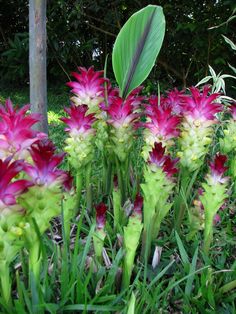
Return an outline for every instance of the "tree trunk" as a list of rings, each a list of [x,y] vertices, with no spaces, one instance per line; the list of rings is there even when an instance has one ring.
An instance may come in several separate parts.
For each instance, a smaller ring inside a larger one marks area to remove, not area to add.
[[[42,119],[36,126],[37,130],[48,133],[47,106],[47,85],[46,62],[46,0],[29,0],[29,57],[30,79],[30,100],[32,112],[36,113],[40,113],[42,115]]]

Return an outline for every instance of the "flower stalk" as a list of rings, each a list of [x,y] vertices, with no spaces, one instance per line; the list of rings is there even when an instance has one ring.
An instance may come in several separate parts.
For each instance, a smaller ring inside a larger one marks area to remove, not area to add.
[[[103,262],[102,261],[102,256],[104,244],[104,242],[106,235],[105,227],[106,219],[106,214],[107,208],[105,204],[103,203],[101,203],[96,206],[96,228],[93,236],[93,240],[94,250],[95,256],[99,263]]]
[[[163,220],[168,213],[173,203],[169,202],[169,198],[173,190],[174,184],[172,177],[177,171],[176,164],[178,159],[172,160],[169,155],[164,155],[165,151],[165,148],[163,148],[161,143],[156,143],[150,154],[149,159],[144,171],[144,182],[141,186],[143,192],[144,198],[144,225],[142,253],[146,264],[149,257],[151,249],[152,242],[157,238],[159,232],[160,226]]]
[[[217,212],[224,203],[224,202],[227,197],[226,191],[227,185],[228,177],[224,177],[224,174],[227,169],[228,168],[224,166],[228,158],[224,155],[217,154],[213,162],[210,163],[210,173],[206,177],[206,182],[202,185],[204,190],[203,194],[199,198],[202,203],[204,210],[205,219],[204,224],[204,237],[203,250],[206,255],[208,255],[213,238],[213,232],[214,218]]]
[[[142,215],[142,210],[143,200],[141,196],[137,195],[134,203],[134,207],[132,215],[129,218],[128,225],[124,227],[124,246],[125,252],[123,268],[122,284],[122,288],[125,289],[129,287],[135,257],[137,248],[138,248],[142,230],[143,230]]]

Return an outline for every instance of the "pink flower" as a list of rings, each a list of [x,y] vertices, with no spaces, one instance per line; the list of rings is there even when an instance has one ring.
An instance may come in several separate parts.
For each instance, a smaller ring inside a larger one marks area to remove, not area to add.
[[[32,126],[40,120],[40,114],[32,114],[26,115],[26,114],[30,107],[30,105],[26,105],[18,110],[13,108],[12,103],[9,98],[6,102],[5,107],[0,104],[0,158],[5,158],[12,154],[15,160],[16,159],[24,158],[27,153],[28,148],[35,142],[43,138],[47,137],[47,135],[43,133],[40,133],[32,129]]]
[[[115,128],[125,127],[132,126],[135,120],[136,121],[139,116],[139,114],[134,112],[141,103],[141,101],[142,97],[137,97],[136,94],[131,93],[124,101],[121,97],[115,96],[117,97],[109,97],[109,103],[107,107],[103,104],[99,107],[108,113],[108,118],[107,122],[113,126]]]
[[[236,102],[234,102],[230,107],[230,109],[233,119],[236,120]]]
[[[149,161],[148,159],[149,164],[153,164],[157,166],[158,168],[162,168],[163,172],[165,172],[168,178],[169,177],[170,177],[174,175],[174,174],[178,172],[178,170],[175,166],[179,159],[177,158],[175,159],[171,159],[170,155],[164,155],[165,151],[165,148],[161,146],[163,145],[160,143],[155,143],[154,147],[150,153],[149,156]]]
[[[222,110],[222,106],[220,103],[214,102],[219,96],[221,94],[217,93],[216,93],[209,95],[210,89],[208,86],[204,86],[202,93],[198,88],[194,87],[190,88],[191,95],[183,95],[182,98],[182,104],[184,112],[185,117],[189,117],[193,120],[206,121],[211,120],[214,124],[215,118],[215,114],[221,111]]]
[[[32,186],[34,184],[27,180],[22,179],[11,181],[16,178],[23,169],[23,161],[12,161],[12,157],[7,157],[4,161],[0,159],[0,213],[6,214],[10,210],[12,206],[13,210],[16,204],[17,197],[26,191],[28,187]]]
[[[65,171],[56,168],[62,161],[65,155],[64,153],[59,154],[55,154],[56,149],[52,142],[48,140],[43,140],[45,141],[40,141],[32,145],[30,151],[31,156],[33,161],[33,165],[27,163],[24,167],[24,170],[28,175],[35,185],[50,187],[57,185],[63,185],[65,182],[67,185],[68,175]]]
[[[72,104],[70,108],[64,108],[65,112],[69,115],[69,119],[65,117],[60,119],[62,121],[69,126],[65,129],[65,131],[73,133],[74,135],[79,134],[85,135],[88,134],[96,132],[94,131],[96,130],[92,129],[92,125],[96,120],[96,119],[93,114],[87,114],[88,106],[84,105],[78,106],[76,106]]]
[[[103,203],[99,203],[99,204],[95,206],[96,212],[96,221],[97,229],[103,229],[105,226],[106,220],[106,216],[107,206]]]
[[[174,88],[174,89],[168,92],[165,100],[165,104],[164,104],[167,108],[167,106],[171,108],[173,113],[178,114],[176,115],[182,114],[183,109],[182,104],[182,98],[184,91],[180,91],[176,88]]]
[[[72,101],[77,105],[87,104],[89,107],[96,106],[103,101],[104,97],[104,83],[107,80],[103,76],[103,71],[94,71],[94,67],[90,67],[87,71],[87,69],[83,67],[78,67],[79,73],[75,72],[72,72],[72,75],[75,77],[76,81],[72,81],[67,83],[67,87],[68,86],[72,88],[71,92],[77,96],[72,98]]]
[[[224,174],[228,168],[228,167],[225,166],[225,164],[227,160],[227,156],[223,155],[222,155],[218,153],[215,157],[214,161],[210,163],[211,176],[214,182],[217,183],[224,183],[228,181],[228,177],[223,177]]]
[[[146,116],[148,117],[148,122],[139,124],[150,130],[153,135],[156,139],[157,140],[168,140],[173,138],[179,136],[180,132],[178,128],[179,124],[180,124],[181,118],[178,116],[172,114],[172,110],[170,107],[164,108],[160,106],[153,106],[147,105],[145,109]]]

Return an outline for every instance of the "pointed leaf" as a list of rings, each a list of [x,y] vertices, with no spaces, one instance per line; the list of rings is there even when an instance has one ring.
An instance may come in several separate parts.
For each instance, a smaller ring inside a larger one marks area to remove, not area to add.
[[[213,78],[211,76],[207,76],[205,77],[200,81],[196,84],[196,88],[197,87],[201,85],[206,83],[207,82],[211,79]]]
[[[224,38],[225,42],[229,44],[233,50],[236,50],[236,46],[230,39],[223,35],[221,36]]]
[[[112,57],[113,70],[118,84],[121,91],[121,96],[126,97],[131,91],[142,83],[146,79],[154,65],[157,56],[161,48],[164,37],[165,29],[165,18],[161,6],[149,5],[148,6],[132,15],[122,28],[115,42]]]
[[[132,291],[131,298],[129,304],[129,305],[128,309],[127,314],[134,314],[135,312],[135,302],[136,300],[135,295]]]

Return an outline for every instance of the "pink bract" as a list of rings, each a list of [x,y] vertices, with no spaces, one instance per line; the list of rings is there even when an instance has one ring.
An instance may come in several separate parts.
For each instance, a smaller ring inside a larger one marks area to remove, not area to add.
[[[99,204],[95,206],[96,212],[96,224],[98,229],[103,229],[105,226],[106,220],[106,216],[107,206],[103,203],[102,202],[100,203]]]
[[[113,126],[113,127],[118,128],[123,126],[127,126],[132,125],[133,122],[136,121],[139,116],[140,115],[134,111],[140,106],[143,97],[139,96],[137,96],[137,90],[134,90],[124,101],[121,97],[115,96],[117,97],[109,97],[108,101],[108,105],[107,107],[104,103],[100,106],[102,110],[106,111],[108,114],[108,118],[107,122]]]
[[[24,165],[24,170],[28,175],[35,185],[40,185],[50,187],[57,185],[62,185],[67,182],[68,178],[68,174],[64,171],[57,168],[57,167],[62,161],[65,155],[65,153],[55,154],[55,147],[52,142],[48,140],[43,140],[45,141],[40,141],[32,145],[30,152],[33,161],[33,165],[29,164],[28,163]]]
[[[185,91],[180,91],[176,88],[174,88],[174,89],[168,92],[165,101],[165,106],[171,108],[172,112],[179,115],[180,113],[181,115],[183,111],[182,100],[182,96],[184,92]]]
[[[162,143],[155,143],[153,148],[149,155],[149,160],[147,161],[151,164],[154,164],[160,168],[166,173],[167,177],[171,177],[172,176],[176,173],[178,172],[178,169],[176,167],[176,165],[179,159],[178,158],[174,159],[171,159],[170,155],[164,155],[165,151],[165,149],[166,148],[162,147]]]
[[[43,133],[40,133],[32,129],[32,126],[37,123],[40,119],[40,115],[35,113],[26,115],[26,114],[30,107],[30,105],[26,105],[19,109],[14,109],[12,103],[9,98],[6,102],[5,106],[0,105],[0,158],[5,158],[9,156],[9,155],[13,155],[14,159],[19,159],[24,158],[27,154],[27,150],[31,145],[37,141],[47,137],[47,135]]]
[[[191,87],[190,89],[191,95],[183,95],[182,98],[182,104],[183,108],[184,116],[189,117],[190,117],[194,120],[204,120],[202,121],[210,120],[215,121],[215,114],[219,112],[223,109],[222,105],[220,103],[214,102],[219,96],[221,94],[217,93],[209,94],[210,90],[209,86],[204,86],[202,92],[197,88],[195,87]]]
[[[93,66],[88,69],[87,69],[83,67],[78,67],[79,73],[75,72],[72,72],[72,74],[76,80],[77,81],[72,81],[67,83],[67,87],[68,86],[72,88],[71,92],[75,94],[78,98],[76,104],[80,105],[83,104],[89,104],[90,101],[96,98],[101,99],[97,101],[100,103],[104,96],[104,84],[107,80],[103,77],[103,71],[94,71],[94,70]]]
[[[223,155],[222,155],[218,153],[215,157],[213,162],[210,163],[210,165],[211,175],[214,181],[214,182],[225,183],[228,179],[227,177],[223,177],[224,174],[228,168],[228,167],[224,166],[227,161],[227,156]]]
[[[88,109],[88,106],[84,105],[79,106],[75,106],[73,103],[70,108],[64,108],[65,112],[69,115],[69,118],[65,117],[60,119],[62,121],[69,126],[65,129],[65,131],[70,132],[84,134],[90,133],[94,131],[92,128],[92,124],[96,121],[94,114],[86,114]]]
[[[18,161],[12,161],[12,157],[7,157],[4,161],[0,159],[0,212],[7,208],[5,207],[16,205],[16,198],[27,190],[27,188],[33,185],[33,183],[27,180],[22,179],[13,181],[12,183],[12,180],[16,178],[23,169],[24,164],[22,160]]]
[[[236,120],[236,102],[234,102],[230,107],[230,111],[234,120]]]
[[[141,194],[138,193],[136,196],[134,203],[134,207],[133,210],[134,214],[136,214],[140,216],[142,215],[143,200],[143,196],[142,198]]]
[[[148,122],[139,124],[150,130],[153,135],[159,138],[166,140],[179,136],[180,132],[178,128],[179,125],[181,121],[181,117],[176,115],[172,115],[172,109],[167,107],[168,108],[163,108],[160,106],[155,106],[147,105],[145,109],[146,116],[148,117]]]

